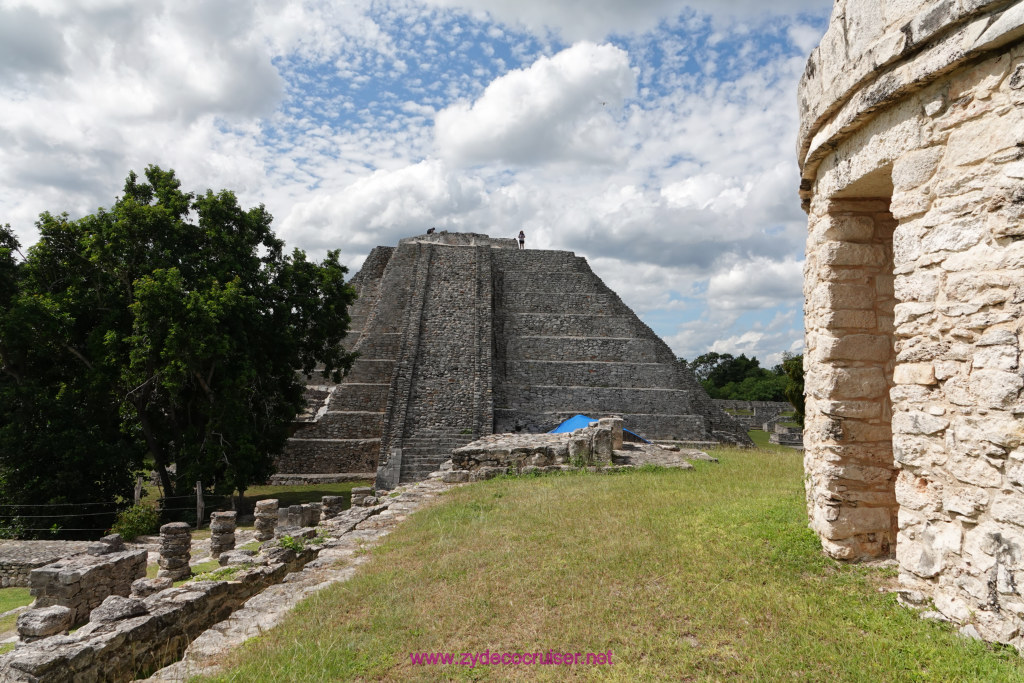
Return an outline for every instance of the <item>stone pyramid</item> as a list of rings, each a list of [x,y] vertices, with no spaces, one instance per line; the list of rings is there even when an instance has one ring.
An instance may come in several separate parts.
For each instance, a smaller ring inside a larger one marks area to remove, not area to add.
[[[400,240],[398,247],[375,247],[352,282],[358,293],[346,346],[360,355],[340,384],[307,387],[310,409],[297,420],[297,428],[277,463],[279,481],[292,475],[377,474],[379,487],[423,479],[451,455],[451,450],[487,434],[506,432],[546,432],[573,415],[622,415],[628,428],[652,440],[750,443],[743,428],[716,406],[666,344],[592,272],[585,259],[567,251],[519,250],[515,241],[478,234],[442,232]]]

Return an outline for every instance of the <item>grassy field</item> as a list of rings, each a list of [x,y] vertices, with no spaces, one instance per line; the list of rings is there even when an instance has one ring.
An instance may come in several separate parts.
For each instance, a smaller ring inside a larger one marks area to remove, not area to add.
[[[33,600],[28,588],[20,587],[0,588],[0,615],[18,607],[30,604]],[[15,635],[17,614],[0,617],[0,639]],[[0,645],[0,654],[14,647],[12,646]]]
[[[696,471],[646,470],[620,475],[571,475],[495,480],[453,490],[443,503],[416,514],[391,534],[352,581],[323,591],[300,605],[283,625],[231,655],[231,669],[218,680],[593,680],[758,680],[817,681],[1024,680],[1024,662],[1014,651],[960,638],[947,626],[923,620],[897,605],[888,589],[894,584],[893,570],[841,565],[823,557],[813,535],[806,529],[800,453],[787,449],[716,452],[721,463],[696,463]],[[612,664],[560,666],[412,665],[410,652],[482,653],[549,652],[612,653]]]

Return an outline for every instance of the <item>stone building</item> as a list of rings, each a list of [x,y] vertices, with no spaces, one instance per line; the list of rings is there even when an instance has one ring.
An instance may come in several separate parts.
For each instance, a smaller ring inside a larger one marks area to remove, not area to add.
[[[1020,359],[1024,284],[1024,2],[980,0],[836,0],[828,31],[810,58],[799,91],[801,122],[798,145],[803,205],[809,216],[805,279],[807,413],[805,439],[808,508],[812,526],[831,556],[850,559],[896,556],[904,601],[928,604],[973,635],[1024,647],[1024,408]]]
[[[579,412],[593,416],[622,415],[628,428],[653,439],[750,443],[744,429],[712,402],[688,370],[679,366],[671,350],[592,272],[585,259],[567,251],[519,250],[515,241],[475,234],[442,232],[402,240],[397,247],[375,247],[352,282],[360,295],[351,312],[351,332],[345,346],[360,355],[340,385],[309,387],[312,406],[276,464],[279,473],[377,473],[379,487],[421,479],[450,457],[452,449],[494,432],[544,432]]]

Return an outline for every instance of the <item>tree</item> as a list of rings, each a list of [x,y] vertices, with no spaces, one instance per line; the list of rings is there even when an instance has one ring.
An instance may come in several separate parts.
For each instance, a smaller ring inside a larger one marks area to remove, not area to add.
[[[111,506],[79,508],[73,505],[131,499],[133,472],[141,466],[143,452],[122,429],[117,407],[112,401],[115,375],[104,363],[84,365],[74,354],[89,344],[80,327],[75,325],[61,297],[47,296],[30,286],[31,268],[21,255],[19,246],[9,226],[0,227],[0,499],[6,506],[56,504],[54,508],[35,508],[34,519],[18,520],[19,508],[0,508],[0,529],[44,529],[56,524],[69,527],[67,518],[42,515],[73,510],[90,514],[85,523],[100,525],[114,521]],[[110,519],[104,520],[99,513],[111,511]]]
[[[796,414],[796,422],[802,427],[804,426],[805,410],[803,354],[793,354],[786,352],[783,356],[782,368],[787,377],[787,384],[785,390],[786,397],[794,407]]]
[[[232,192],[185,193],[174,173],[149,166],[142,182],[133,171],[113,207],[76,220],[44,213],[37,224],[42,238],[14,268],[16,291],[0,314],[0,391],[24,396],[19,403],[0,407],[5,425],[21,410],[38,416],[41,441],[63,430],[116,446],[107,458],[118,466],[106,472],[89,461],[97,449],[71,457],[91,479],[110,479],[113,491],[125,486],[145,455],[157,471],[167,496],[199,480],[216,492],[242,491],[271,474],[273,456],[284,446],[290,422],[302,404],[303,388],[295,370],[310,376],[317,366],[336,382],[354,359],[340,345],[349,323],[347,308],[356,298],[334,251],[319,264],[308,260],[300,249],[288,254],[271,229],[272,216],[261,206],[243,211]],[[65,427],[58,408],[60,403],[80,401],[89,414]],[[20,458],[1,455],[0,470],[21,479],[26,467]],[[24,446],[8,428],[3,446]],[[0,278],[12,268],[0,255]]]
[[[679,360],[688,366],[712,398],[742,400],[771,401],[785,401],[785,388],[786,382],[780,366],[769,370],[760,367],[757,357],[746,358],[745,354],[735,357],[727,353],[707,352],[689,363],[683,359]]]
[[[711,373],[721,362],[732,359],[731,354],[722,354],[715,352],[709,352],[699,356],[693,361],[688,363],[685,359],[678,359],[684,364],[688,366],[698,381],[702,383],[708,380]]]

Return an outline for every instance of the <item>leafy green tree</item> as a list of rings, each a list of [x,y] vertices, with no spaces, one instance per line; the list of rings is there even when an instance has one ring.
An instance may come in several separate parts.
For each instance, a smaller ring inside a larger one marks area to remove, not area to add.
[[[791,354],[787,352],[783,354],[782,368],[786,375],[787,381],[785,392],[786,397],[794,407],[796,414],[796,421],[803,428],[805,415],[805,404],[803,354]]]
[[[785,401],[785,381],[780,365],[770,371],[760,367],[760,363],[756,357],[747,358],[744,353],[737,357],[727,353],[707,352],[689,363],[684,359],[679,360],[688,366],[712,398],[740,400],[769,401]]]
[[[36,274],[21,256],[18,243],[8,225],[0,229],[0,452],[0,529],[44,529],[56,524],[62,527],[103,526],[113,521],[112,506],[94,504],[130,498],[134,471],[142,464],[143,450],[123,431],[114,396],[116,373],[103,363],[82,363],[96,337],[87,335],[82,324],[77,324],[65,298],[38,292],[31,283]],[[55,507],[33,508],[35,518],[19,520],[14,516],[27,510],[7,506],[51,504]],[[75,524],[58,513],[89,512]],[[68,272],[54,276],[68,283],[74,276]],[[84,307],[95,307],[95,315],[102,315],[102,308],[84,300]],[[110,519],[103,519],[101,513],[110,511]]]
[[[680,362],[688,366],[698,381],[702,383],[708,380],[711,374],[720,363],[725,362],[734,358],[729,354],[722,354],[715,352],[708,352],[699,356],[691,362],[687,362],[686,359],[679,359]]]
[[[42,484],[27,473],[23,458],[6,456],[28,443],[9,423],[22,412],[35,417],[38,439],[43,443],[65,433],[67,441],[54,445],[54,452],[76,464],[81,477],[106,483],[111,491],[125,493],[144,456],[157,469],[166,495],[185,490],[197,479],[216,492],[242,491],[271,474],[273,457],[284,445],[291,420],[302,405],[303,386],[295,370],[311,375],[316,367],[336,381],[353,360],[340,344],[348,325],[347,307],[356,298],[334,251],[318,265],[298,249],[287,255],[271,228],[272,216],[261,206],[244,211],[231,192],[183,193],[174,172],[150,166],[143,181],[132,172],[112,208],[76,220],[44,213],[37,224],[42,237],[20,264],[0,254],[0,289],[9,270],[14,272],[15,292],[0,312],[0,393],[20,396],[19,402],[0,405],[1,469],[7,479]],[[94,459],[103,448],[106,458]]]

